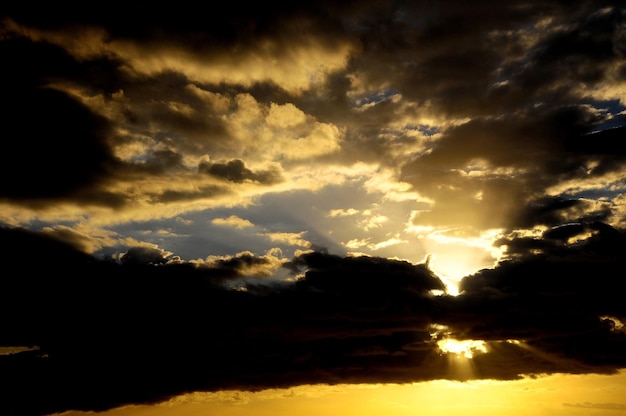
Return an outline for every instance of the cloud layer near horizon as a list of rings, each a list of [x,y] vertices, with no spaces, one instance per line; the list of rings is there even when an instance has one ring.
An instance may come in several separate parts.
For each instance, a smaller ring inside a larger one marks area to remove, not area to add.
[[[373,257],[343,257],[323,252],[308,252],[278,266],[291,278],[278,283],[262,270],[273,260],[252,255],[206,264],[167,261],[160,253],[148,250],[130,251],[120,263],[95,259],[45,235],[17,229],[0,229],[1,250],[14,271],[2,274],[3,343],[32,348],[0,356],[3,399],[0,409],[10,414],[37,415],[73,409],[100,410],[133,403],[155,403],[186,392],[228,389],[256,390],[307,384],[370,383],[406,383],[440,379],[510,379],[554,373],[613,373],[626,366],[623,295],[614,288],[624,286],[618,270],[623,270],[626,236],[611,227],[599,224],[589,226],[597,232],[583,246],[565,248],[557,242],[545,243],[545,254],[538,255],[519,249],[517,259],[465,278],[460,296],[433,296],[432,291],[446,288],[426,265]],[[436,342],[446,338],[486,341],[487,353],[474,355],[466,370],[454,366]]]

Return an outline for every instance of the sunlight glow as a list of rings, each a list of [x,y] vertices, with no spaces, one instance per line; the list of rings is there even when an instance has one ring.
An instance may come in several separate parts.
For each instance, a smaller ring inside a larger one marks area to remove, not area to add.
[[[487,353],[487,345],[485,341],[479,340],[458,340],[450,337],[451,333],[447,327],[438,325],[434,334],[430,335],[435,339],[445,363],[447,373],[450,378],[463,381],[471,380],[476,377],[476,367],[473,359],[476,354]]]
[[[466,381],[475,378],[476,374],[476,370],[473,358],[478,354],[483,354],[488,352],[487,342],[480,340],[459,340],[452,338],[453,333],[448,325],[433,323],[428,327],[431,338],[437,345],[444,360],[443,362],[447,369],[448,375],[454,379]]]
[[[459,294],[459,284],[462,279],[483,269],[493,268],[501,258],[503,254],[500,248],[494,247],[493,243],[502,235],[502,230],[498,229],[487,230],[477,235],[472,233],[471,229],[438,229],[414,225],[412,219],[405,231],[417,234],[425,250],[430,255],[429,267],[446,285],[448,294],[455,296]]]
[[[436,273],[440,279],[444,284],[446,288],[446,293],[449,295],[454,296],[458,296],[460,293],[459,287],[460,283],[460,280],[457,280],[451,279],[441,273],[442,272],[437,273],[436,271]]]
[[[442,353],[450,353],[458,355],[456,356],[472,359],[475,354],[484,353],[488,352],[485,341],[479,340],[461,340],[461,341],[449,338],[445,338],[436,342]]]

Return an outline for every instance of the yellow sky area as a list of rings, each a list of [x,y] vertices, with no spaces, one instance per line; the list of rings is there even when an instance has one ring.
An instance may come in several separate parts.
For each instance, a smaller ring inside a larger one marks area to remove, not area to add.
[[[254,393],[235,391],[226,391],[214,393],[195,393],[179,396],[165,403],[149,406],[129,406],[95,414],[103,416],[167,416],[175,414],[181,416],[217,415],[224,416],[271,416],[288,414],[302,416],[357,416],[405,416],[418,414],[422,416],[574,416],[618,416],[626,413],[626,371],[615,375],[555,375],[511,381],[482,381],[464,382],[438,381],[400,385],[362,385],[304,386],[287,389],[268,390]],[[94,413],[70,411],[62,414],[66,416],[84,416]]]

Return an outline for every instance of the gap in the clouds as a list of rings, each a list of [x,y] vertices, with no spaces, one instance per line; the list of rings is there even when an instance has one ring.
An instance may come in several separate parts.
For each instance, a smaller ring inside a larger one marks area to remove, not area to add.
[[[614,128],[622,127],[624,126],[626,111],[626,106],[621,103],[621,100],[617,99],[611,100],[594,100],[584,101],[581,103],[588,104],[606,117],[601,123],[597,124],[594,132],[597,132]]]
[[[448,295],[457,296],[460,294],[460,286],[461,282],[464,278],[484,269],[492,267],[495,260],[492,256],[481,261],[472,256],[471,261],[465,259],[470,252],[468,248],[467,253],[463,252],[459,252],[451,254],[433,255],[429,256],[428,264],[429,268],[446,286],[446,291]]]
[[[392,99],[400,93],[398,91],[391,88],[386,88],[388,89],[384,89],[359,96],[352,99],[352,104],[356,109],[361,110],[365,110],[374,106],[380,103]]]
[[[454,233],[450,234],[447,230],[440,231],[436,229],[423,236],[422,241],[424,247],[429,253],[427,257],[429,269],[439,277],[448,288],[448,295],[459,295],[459,285],[464,278],[472,275],[482,270],[494,268],[502,256],[501,250],[492,245],[502,231],[498,229],[484,231],[477,235],[471,230],[458,234]]]
[[[412,125],[407,125],[404,127],[408,130],[414,130],[418,131],[424,135],[427,136],[432,136],[437,134],[441,132],[441,127],[437,126],[422,124],[415,125],[411,124]]]
[[[150,243],[186,261],[204,259],[210,256],[234,256],[244,251],[263,256],[271,250],[279,249],[281,258],[290,258],[302,250],[322,250],[335,255],[363,255],[408,261],[414,264],[423,263],[428,253],[434,253],[429,267],[446,285],[448,295],[458,295],[458,286],[462,278],[492,264],[494,259],[484,247],[468,240],[444,238],[437,232],[422,236],[407,229],[407,224],[413,211],[421,206],[414,200],[392,200],[383,198],[384,195],[367,188],[368,176],[344,183],[328,185],[316,190],[304,190],[268,193],[259,197],[250,205],[218,208],[186,213],[173,218],[112,226],[112,231],[139,241]],[[308,244],[295,245],[271,238],[281,234],[299,235],[298,240]]]
[[[437,273],[434,269],[433,271],[437,276],[444,284],[446,288],[445,294],[453,296],[458,296],[460,293],[460,280],[451,279],[447,277],[441,273]]]

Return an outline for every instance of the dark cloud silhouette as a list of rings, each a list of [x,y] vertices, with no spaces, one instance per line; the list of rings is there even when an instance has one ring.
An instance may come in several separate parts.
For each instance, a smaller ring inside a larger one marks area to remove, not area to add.
[[[363,295],[367,297],[381,298],[387,296],[395,297],[398,293],[409,293],[413,292],[417,295],[424,295],[433,290],[445,290],[445,285],[424,265],[413,265],[407,262],[384,259],[374,259],[367,257],[344,258],[340,256],[319,252],[300,255],[292,264],[292,267],[298,268],[303,267],[306,271],[306,279],[298,282],[298,286],[305,290],[335,293],[339,296],[346,295],[350,296]],[[386,293],[387,288],[399,292],[397,293]],[[386,278],[394,281],[381,281]]]
[[[616,128],[595,132],[590,131],[602,124],[602,118],[586,105],[550,109],[535,109],[524,115],[516,114],[510,118],[476,119],[449,130],[428,155],[422,156],[403,166],[403,176],[424,194],[432,197],[439,202],[432,211],[421,215],[418,219],[440,223],[452,221],[461,224],[477,224],[489,228],[531,227],[535,225],[555,225],[570,219],[578,220],[585,216],[602,220],[610,213],[607,206],[598,209],[598,205],[579,199],[543,195],[546,189],[568,180],[587,180],[611,173],[619,174],[626,163],[618,136],[621,129]],[[502,169],[502,174],[483,176],[482,171]]]
[[[211,161],[201,162],[198,168],[200,173],[207,174],[233,182],[240,183],[247,181],[256,182],[263,184],[272,184],[282,181],[282,176],[278,170],[266,170],[255,172],[247,168],[243,160],[239,159],[228,160],[230,161],[218,162]]]
[[[120,258],[121,263],[127,265],[134,265],[151,264],[156,265],[165,263],[167,260],[162,250],[146,247],[132,247],[124,254]]]
[[[567,22],[569,26],[555,32],[537,45],[532,57],[521,72],[521,84],[526,88],[536,91],[552,87],[555,81],[565,79],[572,83],[594,84],[602,81],[610,64],[619,61],[621,57],[616,46],[616,37],[620,32],[624,17],[622,8],[606,8],[602,9],[589,10],[589,15],[583,15],[585,9],[574,9],[570,19],[563,19],[563,23]]]
[[[380,258],[344,257],[316,251],[296,257],[284,267],[305,274],[295,282],[249,292],[227,289],[222,284],[225,272],[261,261],[249,255],[208,268],[183,262],[164,263],[162,255],[154,250],[132,249],[125,255],[137,259],[120,263],[92,258],[46,236],[18,229],[1,229],[1,241],[6,260],[2,277],[2,316],[7,317],[2,336],[2,345],[36,346],[40,348],[0,357],[2,389],[6,396],[1,405],[4,414],[36,415],[72,409],[100,410],[131,403],[151,403],[188,391],[238,388],[251,390],[314,383],[414,382],[442,378],[460,379],[477,378],[515,379],[525,374],[558,373],[612,373],[626,364],[622,351],[626,344],[626,334],[614,324],[626,314],[619,292],[620,276],[613,271],[625,265],[618,254],[626,245],[624,234],[603,224],[588,225],[597,233],[583,245],[575,245],[543,255],[532,254],[465,278],[460,297],[434,296],[429,291],[444,287],[427,266]],[[474,374],[455,373],[437,348],[434,326],[442,328],[458,339],[485,339],[490,352],[473,357]],[[588,250],[596,254],[581,257]],[[552,239],[556,247],[562,239]]]
[[[34,89],[29,91],[20,91],[19,96],[4,95],[3,99],[6,100],[5,119],[3,135],[6,139],[3,146],[0,174],[5,178],[18,175],[14,180],[4,180],[0,186],[0,197],[16,199],[57,198],[70,196],[85,188],[94,186],[105,177],[109,163],[113,159],[104,141],[104,132],[107,127],[106,122],[63,93],[48,89]]]
[[[19,38],[0,42],[0,52],[5,58],[2,68],[3,112],[3,146],[0,162],[0,176],[7,178],[0,183],[0,197],[25,202],[31,200],[65,198],[78,194],[82,190],[93,188],[104,180],[113,162],[113,155],[106,142],[110,126],[104,118],[94,113],[72,97],[49,86],[69,74],[79,76],[83,69],[61,49],[45,44],[30,42]]]
[[[544,239],[536,239],[534,245],[525,238],[497,242],[509,246],[514,254],[513,259],[505,261],[492,270],[485,270],[463,279],[460,288],[462,295],[458,298],[459,304],[473,305],[476,309],[462,310],[470,315],[476,315],[478,310],[490,312],[484,314],[479,312],[480,320],[471,319],[466,322],[465,335],[472,338],[487,339],[508,337],[527,340],[529,344],[556,356],[560,354],[581,363],[603,366],[620,363],[624,360],[620,351],[626,339],[626,333],[622,331],[612,331],[610,317],[624,318],[626,311],[619,289],[623,284],[619,271],[625,266],[620,254],[626,242],[624,233],[600,223],[586,224],[572,224],[547,231]],[[568,238],[590,232],[592,236],[578,241],[568,242]]]

